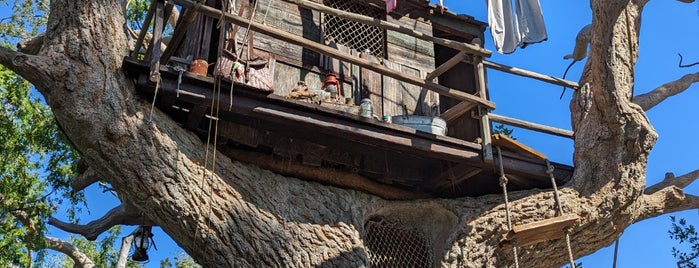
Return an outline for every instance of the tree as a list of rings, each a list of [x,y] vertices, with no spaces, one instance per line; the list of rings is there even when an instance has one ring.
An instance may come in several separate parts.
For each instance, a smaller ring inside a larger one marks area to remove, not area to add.
[[[136,96],[134,86],[121,69],[121,59],[127,52],[127,39],[121,34],[125,16],[120,1],[76,0],[53,0],[46,33],[27,43],[38,44],[38,51],[21,45],[21,52],[0,48],[0,63],[30,81],[45,97],[63,131],[89,167],[77,185],[86,185],[99,179],[107,180],[118,193],[123,204],[98,221],[82,226],[62,226],[67,230],[93,237],[113,225],[149,222],[160,226],[199,263],[208,267],[257,266],[359,266],[368,262],[362,239],[363,223],[377,212],[400,211],[401,216],[416,219],[442,219],[440,244],[435,247],[435,254],[444,265],[483,267],[504,267],[514,262],[511,253],[496,249],[506,224],[501,197],[492,195],[472,198],[402,201],[385,200],[371,195],[288,178],[221,156],[215,160],[215,175],[204,168],[204,144],[194,135],[181,128],[163,113],[156,111],[149,122],[150,104]],[[589,55],[581,81],[581,88],[575,92],[570,106],[575,134],[574,177],[561,191],[565,209],[583,217],[571,231],[576,241],[572,248],[575,256],[585,255],[613,242],[627,226],[641,220],[671,212],[699,207],[699,197],[683,193],[682,189],[698,177],[694,172],[678,177],[670,174],[659,184],[646,188],[644,175],[648,156],[658,136],[643,112],[699,80],[699,74],[690,74],[643,95],[632,96],[634,68],[638,55],[638,38],[641,14],[647,0],[604,1],[594,0],[590,2],[593,11],[592,36]],[[548,218],[552,208],[540,205],[551,198],[549,191],[530,190],[512,193],[513,219],[533,221]],[[568,258],[563,240],[523,248],[519,258],[530,267],[553,267],[565,263]]]

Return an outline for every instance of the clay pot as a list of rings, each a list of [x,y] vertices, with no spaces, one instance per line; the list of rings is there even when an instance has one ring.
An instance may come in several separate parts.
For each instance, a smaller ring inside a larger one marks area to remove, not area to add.
[[[208,68],[208,64],[205,60],[201,59],[194,59],[191,66],[190,72],[203,76],[207,76]]]

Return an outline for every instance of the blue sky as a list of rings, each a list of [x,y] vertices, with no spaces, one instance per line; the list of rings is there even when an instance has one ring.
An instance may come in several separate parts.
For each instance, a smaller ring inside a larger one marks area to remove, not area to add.
[[[699,4],[683,4],[677,1],[656,1],[648,2],[643,14],[638,63],[636,67],[635,94],[647,92],[667,82],[678,79],[685,74],[699,71],[699,66],[692,68],[678,68],[678,53],[682,53],[687,62],[699,61],[699,27]],[[699,131],[699,90],[699,85],[694,85],[685,92],[669,99],[649,111],[648,116],[659,135],[659,139],[650,156],[647,173],[647,183],[651,185],[661,180],[667,171],[680,175],[699,168],[699,144],[694,139]],[[577,31],[592,20],[588,1],[569,1],[541,0],[549,40],[506,55],[495,53],[489,60],[559,77],[570,62],[562,59],[564,55],[571,53]],[[497,106],[495,113],[567,129],[571,129],[569,104],[572,94],[569,89],[560,101],[561,87],[490,70],[488,75],[491,97]],[[669,215],[643,221],[629,227],[621,237],[617,267],[676,267],[675,261],[670,252],[672,246],[677,244],[667,236],[670,225]],[[546,154],[554,161],[572,164],[573,141],[516,128],[514,135],[522,142]],[[445,6],[457,13],[470,15],[481,21],[487,21],[486,1],[470,1],[444,0]],[[613,256],[613,244],[581,259],[585,267],[611,267]],[[695,210],[672,214],[683,218],[699,225],[699,213]],[[577,63],[569,72],[568,79],[578,81],[584,64]],[[485,39],[486,48],[496,51],[488,32]],[[699,194],[699,185],[693,185],[687,188],[688,193]]]
[[[699,61],[699,52],[696,48],[699,41],[699,4],[684,4],[677,1],[655,1],[649,2],[643,15],[640,43],[640,56],[636,69],[635,94],[646,92],[666,82],[674,80],[687,73],[698,71],[699,67],[679,69],[677,53],[682,53],[688,62]],[[695,105],[699,98],[699,93],[696,85],[680,95],[671,98],[649,111],[648,116],[659,134],[659,139],[651,154],[647,173],[649,185],[661,180],[667,171],[680,175],[699,168],[699,144],[692,139],[699,133],[699,105]],[[493,54],[492,61],[551,75],[560,76],[569,62],[562,59],[563,55],[570,54],[578,30],[592,20],[588,1],[575,1],[541,0],[548,33],[548,41],[520,49],[509,55]],[[567,129],[570,129],[570,114],[568,106],[571,96],[570,89],[560,101],[561,87],[496,71],[488,70],[491,99],[498,105],[495,113]],[[676,265],[669,249],[677,243],[668,238],[667,231],[670,226],[669,216],[662,216],[638,223],[628,228],[620,240],[618,267],[672,267]],[[572,140],[516,129],[514,135],[522,142],[546,154],[554,161],[572,164]],[[84,222],[97,218],[117,204],[116,199],[92,186],[87,192],[90,214],[81,216]],[[146,267],[159,267],[159,259],[176,256],[181,250],[157,227],[154,236],[159,251],[150,251],[151,261]],[[485,1],[444,0],[446,7],[457,13],[470,15],[481,21],[487,21]],[[586,267],[611,267],[613,250],[612,245],[580,259]],[[695,210],[673,214],[699,224],[699,213]],[[579,63],[570,70],[568,79],[578,80],[584,63]],[[495,51],[488,32],[485,39],[486,47]],[[687,188],[688,193],[699,194],[699,186],[694,185]],[[66,237],[66,233],[53,230],[52,235]],[[124,233],[130,233],[134,227],[123,227]],[[0,14],[7,14],[8,10],[3,6]]]

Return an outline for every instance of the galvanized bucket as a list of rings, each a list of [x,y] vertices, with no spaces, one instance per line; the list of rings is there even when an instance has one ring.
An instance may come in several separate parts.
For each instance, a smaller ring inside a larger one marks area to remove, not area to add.
[[[399,115],[391,117],[393,123],[402,125],[413,128],[419,131],[425,132],[437,135],[445,135],[447,130],[447,126],[446,121],[441,118],[437,117],[426,116],[410,115]]]

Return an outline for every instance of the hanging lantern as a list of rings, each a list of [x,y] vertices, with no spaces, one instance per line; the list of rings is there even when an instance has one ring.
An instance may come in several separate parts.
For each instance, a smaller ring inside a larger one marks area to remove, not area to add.
[[[152,236],[151,229],[152,231],[152,226],[140,226],[133,232],[134,238],[133,242],[134,248],[134,252],[131,258],[135,261],[141,262],[148,261],[149,258],[147,254],[147,251],[150,246],[150,240]]]

